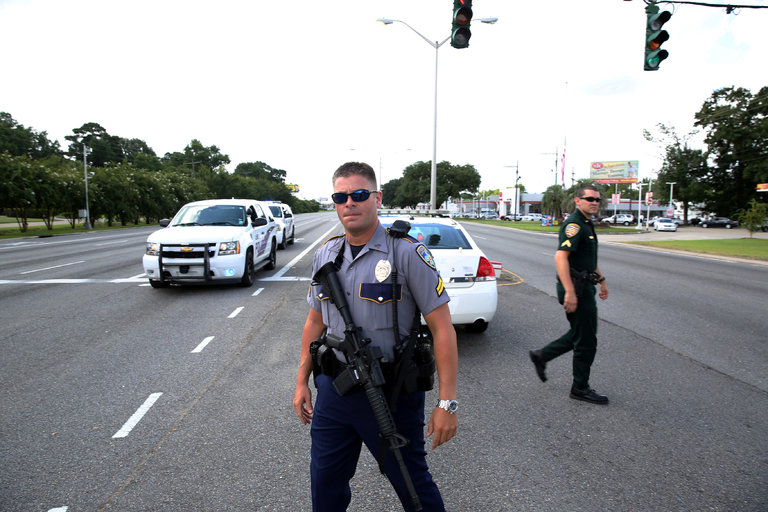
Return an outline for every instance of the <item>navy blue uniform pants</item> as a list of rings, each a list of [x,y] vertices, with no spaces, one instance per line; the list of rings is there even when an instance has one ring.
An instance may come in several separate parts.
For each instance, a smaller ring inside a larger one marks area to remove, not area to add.
[[[317,394],[311,426],[311,487],[314,512],[345,512],[351,500],[350,480],[354,476],[363,441],[376,459],[381,448],[378,426],[362,386],[357,386],[343,396],[339,396],[332,384],[332,377],[320,374],[315,380]],[[428,470],[424,445],[424,415],[425,393],[418,393],[400,395],[394,416],[397,432],[409,440],[408,444],[400,449],[410,476],[425,512],[445,510],[440,493]],[[386,453],[384,470],[406,511],[413,510],[412,502],[399,466],[390,450],[384,446]]]
[[[597,306],[595,298],[595,286],[588,282],[584,287],[583,293],[578,299],[578,304],[575,312],[566,314],[570,327],[568,332],[542,349],[542,357],[544,361],[548,361],[572,350],[573,354],[573,386],[579,389],[588,388],[591,368],[595,358],[597,345]],[[558,281],[557,286],[558,300],[563,305],[565,292],[562,286]]]

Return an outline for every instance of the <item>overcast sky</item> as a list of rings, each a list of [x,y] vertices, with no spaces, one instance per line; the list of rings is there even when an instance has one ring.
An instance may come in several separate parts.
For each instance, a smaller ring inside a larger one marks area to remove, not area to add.
[[[386,26],[375,21],[381,17],[402,20],[433,42],[450,36],[452,0],[340,0],[218,1],[172,0],[0,0],[0,41],[3,75],[0,85],[0,110],[67,147],[64,137],[86,122],[99,122],[111,135],[144,140],[158,155],[181,150],[195,138],[231,157],[230,172],[240,162],[261,161],[287,172],[287,182],[300,184],[302,198],[328,196],[332,171],[346,160],[368,161],[386,181],[400,176],[403,168],[416,160],[432,160],[435,49],[401,22]],[[674,13],[665,27],[671,37],[664,45],[671,55],[655,73],[642,71],[646,4],[640,0],[552,0],[546,1],[474,0],[471,47],[459,51],[446,43],[439,49],[437,161],[474,165],[482,175],[482,190],[514,186],[515,165],[528,192],[540,192],[555,181],[553,169],[566,145],[565,181],[588,177],[592,161],[639,160],[640,178],[655,174],[661,162],[658,148],[643,140],[642,131],[665,122],[683,135],[693,129],[694,114],[715,89],[734,85],[756,92],[768,83],[768,9],[741,9],[728,16],[723,8],[660,4]],[[495,26],[478,23],[479,17],[499,17]],[[767,0],[745,0],[739,3],[768,6]]]

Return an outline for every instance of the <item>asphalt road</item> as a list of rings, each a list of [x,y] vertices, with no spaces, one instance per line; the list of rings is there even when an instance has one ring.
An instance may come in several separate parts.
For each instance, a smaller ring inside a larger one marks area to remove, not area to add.
[[[297,216],[297,243],[278,253],[278,269],[260,273],[254,287],[188,286],[157,290],[147,287],[140,261],[148,228],[37,239],[0,241],[0,388],[0,511],[31,511],[295,511],[309,510],[309,429],[300,425],[291,407],[312,252],[337,227],[333,213]],[[460,434],[448,444],[428,453],[428,460],[450,511],[768,510],[768,392],[765,301],[768,269],[764,266],[636,249],[601,239],[600,266],[608,278],[611,297],[600,304],[599,347],[591,385],[610,396],[611,404],[605,408],[568,399],[570,358],[565,356],[548,365],[549,382],[539,383],[526,353],[563,333],[568,326],[554,293],[553,236],[466,224],[488,256],[504,264],[498,313],[485,334],[459,333]],[[366,452],[353,481],[352,511],[398,511],[395,497]]]

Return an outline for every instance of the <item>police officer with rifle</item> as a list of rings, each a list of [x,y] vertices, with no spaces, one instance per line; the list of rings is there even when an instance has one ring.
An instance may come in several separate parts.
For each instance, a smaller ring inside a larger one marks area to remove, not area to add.
[[[437,368],[439,399],[428,420],[427,435],[433,437],[433,449],[451,439],[457,432],[456,378],[458,363],[455,331],[452,327],[447,294],[428,249],[406,235],[408,226],[393,225],[388,231],[378,221],[376,209],[382,204],[374,172],[367,164],[352,162],[343,165],[333,174],[334,202],[346,234],[328,240],[314,255],[313,280],[308,297],[310,308],[302,335],[302,350],[293,405],[302,424],[311,423],[311,467],[313,511],[345,511],[351,500],[350,481],[355,472],[362,444],[367,446],[394,487],[405,510],[443,511],[443,499],[427,467],[424,431],[425,390],[430,387],[433,370]],[[420,332],[420,312],[424,317],[434,341]],[[314,407],[308,380],[313,373],[317,395]]]

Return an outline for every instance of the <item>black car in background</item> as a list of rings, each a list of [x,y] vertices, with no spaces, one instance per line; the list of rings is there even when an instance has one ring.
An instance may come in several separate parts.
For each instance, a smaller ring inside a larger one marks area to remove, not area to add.
[[[725,227],[726,229],[730,229],[738,226],[738,221],[732,220],[726,217],[713,217],[709,219],[704,219],[700,221],[699,225],[703,228],[714,227]]]

